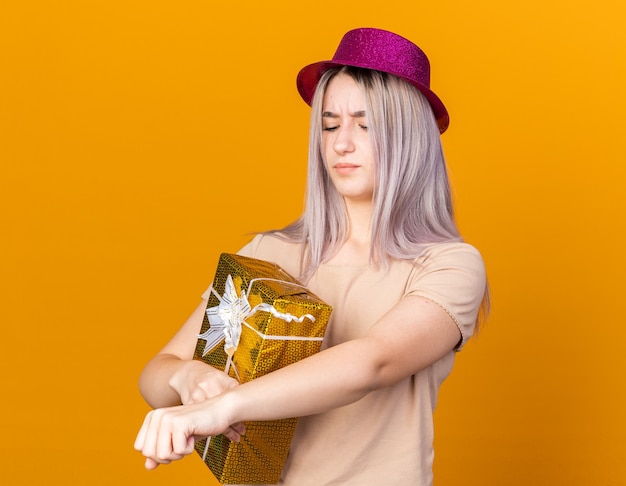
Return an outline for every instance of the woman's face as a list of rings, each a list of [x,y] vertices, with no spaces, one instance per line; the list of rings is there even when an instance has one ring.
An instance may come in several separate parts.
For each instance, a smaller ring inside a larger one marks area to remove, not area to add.
[[[351,76],[341,73],[333,78],[328,85],[323,99],[322,116],[322,148],[325,159],[326,168],[337,191],[348,201],[371,201],[373,193],[375,180],[375,161],[372,145],[368,131],[368,122],[364,99],[361,90]]]

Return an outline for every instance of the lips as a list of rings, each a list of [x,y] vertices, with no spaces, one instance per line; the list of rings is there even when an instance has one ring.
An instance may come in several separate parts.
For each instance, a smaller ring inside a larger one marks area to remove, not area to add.
[[[334,170],[340,174],[347,174],[351,172],[360,167],[359,165],[350,163],[339,163],[334,165]]]

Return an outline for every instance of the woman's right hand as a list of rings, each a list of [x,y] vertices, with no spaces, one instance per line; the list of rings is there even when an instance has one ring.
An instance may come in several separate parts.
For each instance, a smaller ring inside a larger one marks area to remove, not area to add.
[[[169,385],[179,394],[182,404],[187,405],[205,401],[239,385],[238,381],[222,371],[218,370],[207,364],[198,360],[190,360],[184,362],[172,376],[169,381]],[[230,428],[224,432],[224,435],[232,441],[239,442],[241,435],[245,435],[245,425],[241,423],[230,425]]]
[[[233,388],[239,384],[237,381],[225,373],[199,360],[188,360],[183,363],[170,378],[169,385],[179,394],[182,404],[186,405],[201,402],[213,397]]]

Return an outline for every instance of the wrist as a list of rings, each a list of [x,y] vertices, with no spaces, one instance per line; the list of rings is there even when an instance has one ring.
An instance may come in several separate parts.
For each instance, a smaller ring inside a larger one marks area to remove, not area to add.
[[[240,397],[241,394],[237,392],[239,387],[231,389],[216,397],[218,410],[218,416],[222,416],[229,425],[245,421],[247,419],[242,412],[240,405],[241,402]]]
[[[191,370],[196,366],[198,362],[194,360],[180,360],[175,367],[168,381],[168,386],[175,392],[181,397],[184,387],[184,385],[188,382]]]

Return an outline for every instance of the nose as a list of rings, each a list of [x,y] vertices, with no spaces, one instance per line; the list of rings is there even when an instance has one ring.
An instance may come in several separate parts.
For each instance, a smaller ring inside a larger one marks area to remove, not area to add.
[[[350,125],[345,124],[338,128],[335,139],[333,144],[333,148],[338,154],[342,154],[352,152],[354,149],[354,143],[352,131]]]

